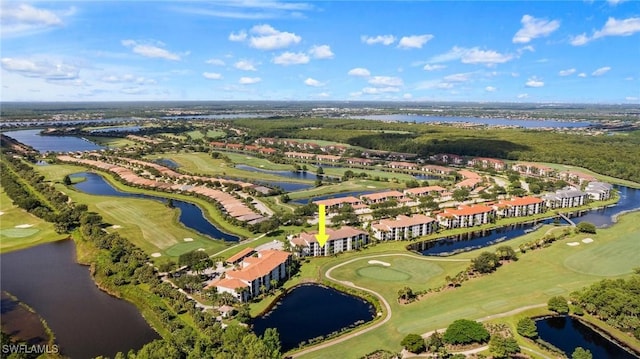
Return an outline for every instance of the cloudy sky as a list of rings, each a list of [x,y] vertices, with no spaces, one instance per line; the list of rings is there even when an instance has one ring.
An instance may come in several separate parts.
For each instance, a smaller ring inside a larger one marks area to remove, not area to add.
[[[214,1],[77,1],[1,1],[1,100],[8,101],[211,100],[356,100],[640,103],[640,1],[512,1],[488,2],[464,1],[402,2],[364,1],[303,2],[258,0]]]

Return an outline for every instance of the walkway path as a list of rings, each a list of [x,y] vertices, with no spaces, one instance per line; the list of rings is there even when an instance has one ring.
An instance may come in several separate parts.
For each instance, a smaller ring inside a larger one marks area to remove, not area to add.
[[[567,221],[572,227],[575,227],[576,225],[571,219],[564,214],[562,213],[558,213],[560,217],[561,217]]]
[[[266,232],[265,234],[261,234],[260,236],[240,242],[239,243],[220,251],[209,256],[211,258],[217,257],[218,256],[223,253],[233,249],[238,246],[253,242],[266,236]]]

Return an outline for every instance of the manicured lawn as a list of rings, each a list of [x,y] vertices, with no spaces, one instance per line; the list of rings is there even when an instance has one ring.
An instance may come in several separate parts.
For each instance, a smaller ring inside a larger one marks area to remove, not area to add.
[[[13,205],[11,200],[2,189],[0,192],[0,212],[3,212],[0,216],[0,253],[21,249],[38,244],[60,240],[69,237],[65,234],[56,234],[53,224],[47,222]]]
[[[224,131],[216,130],[208,130],[206,133],[206,137],[211,139],[215,139],[222,138],[226,137],[226,133]]]
[[[368,266],[368,260],[359,260],[334,270],[331,275],[340,280],[347,280],[381,293],[392,306],[392,319],[380,328],[322,350],[302,356],[306,358],[343,357],[357,357],[380,348],[396,351],[400,350],[400,341],[407,333],[422,333],[445,327],[457,318],[475,319],[512,310],[524,306],[545,303],[550,296],[565,295],[601,279],[605,276],[616,277],[630,273],[631,269],[638,266],[637,254],[640,250],[640,212],[634,212],[621,217],[618,223],[611,228],[599,229],[597,234],[588,236],[595,241],[587,245],[580,241],[587,236],[579,234],[554,243],[549,247],[523,254],[518,261],[504,265],[493,274],[465,282],[459,288],[429,295],[419,301],[406,305],[397,304],[397,289],[405,285],[418,289],[418,285],[411,283],[414,277],[396,282],[377,280],[364,275],[359,270]],[[434,263],[402,257],[394,258],[394,263],[387,257],[374,258],[395,266],[398,271],[411,274],[407,268],[417,273],[432,273]],[[452,263],[436,262],[444,271],[424,281],[424,288],[441,282],[445,275],[453,275],[469,263]],[[449,258],[473,258],[486,248],[455,256]],[[358,255],[369,256],[387,244],[380,244]],[[322,273],[331,266],[347,260],[350,255],[322,266]],[[527,236],[540,238],[547,229],[543,228]],[[566,242],[581,242],[580,246],[570,247]]]
[[[111,137],[89,136],[85,136],[87,139],[100,145],[112,148],[116,148],[134,146],[138,143],[133,141],[126,138]]]
[[[200,139],[202,139],[206,136],[199,130],[193,130],[195,131],[191,131],[187,132],[187,134],[190,138],[195,140]]]
[[[396,184],[389,182],[382,182],[367,180],[359,180],[351,180],[335,184],[328,184],[307,190],[293,192],[289,194],[291,199],[309,198],[317,196],[335,193],[337,198],[340,196],[339,192],[356,191],[373,191],[387,189],[393,189],[402,188],[403,185]]]

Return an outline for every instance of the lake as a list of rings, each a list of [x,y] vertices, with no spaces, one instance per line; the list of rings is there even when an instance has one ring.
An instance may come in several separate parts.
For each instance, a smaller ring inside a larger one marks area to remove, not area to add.
[[[567,316],[557,316],[536,320],[536,325],[540,338],[550,343],[563,351],[570,358],[576,347],[580,347],[590,350],[594,358],[634,359],[638,357],[630,353],[581,322],[580,320]]]
[[[238,169],[251,172],[270,174],[293,179],[315,181],[318,177],[315,173],[307,171],[283,171],[269,170],[263,169],[241,164],[237,164],[234,168]]]
[[[293,203],[304,205],[310,202],[319,200],[323,200],[333,198],[338,198],[351,196],[358,197],[362,195],[369,194],[382,191],[382,190],[374,190],[370,191],[352,191],[336,193],[318,196],[310,198],[303,198],[290,201]]]
[[[173,205],[180,210],[179,221],[188,228],[189,228],[215,239],[219,239],[227,241],[239,241],[239,237],[225,232],[221,230],[207,219],[201,209],[196,205],[192,203],[173,199]],[[95,173],[87,172],[72,174],[70,178],[83,177],[86,179],[74,185],[74,188],[86,193],[94,195],[129,197],[154,200],[166,203],[168,199],[164,197],[137,193],[123,192],[116,189],[101,176]]]
[[[451,255],[455,253],[467,251],[485,247],[492,244],[512,239],[528,233],[528,231],[536,229],[539,224],[548,224],[553,223],[555,219],[549,219],[538,222],[530,222],[511,225],[489,230],[475,231],[471,227],[469,232],[463,234],[416,243],[410,245],[410,249],[420,252],[424,255]],[[604,227],[612,225],[616,216],[626,212],[640,209],[640,189],[617,185],[613,187],[620,193],[620,198],[617,204],[608,207],[572,213],[568,216],[576,223],[587,221],[592,223],[599,227]],[[560,224],[567,224],[564,220],[560,220]]]
[[[76,263],[75,244],[70,240],[64,240],[0,255],[0,264],[3,288],[34,309],[48,324],[54,333],[63,355],[73,358],[87,358],[101,355],[113,357],[117,352],[126,352],[132,349],[137,350],[147,343],[160,337],[143,318],[133,304],[111,296],[97,288],[89,272],[89,268]]]
[[[411,115],[393,114],[391,115],[374,115],[351,117],[372,120],[409,122],[424,123],[471,123],[492,126],[514,126],[526,128],[574,128],[587,127],[592,124],[588,122],[568,122],[553,120],[536,120],[516,119],[494,118],[464,117],[431,116],[421,115]]]
[[[26,130],[10,131],[4,132],[4,134],[24,144],[32,147],[36,150],[42,153],[47,152],[65,152],[88,151],[93,151],[103,149],[105,148],[87,140],[79,137],[69,136],[44,136],[40,135],[41,129],[34,129],[32,130]]]
[[[298,286],[282,297],[271,311],[262,316],[257,318],[252,321],[253,328],[257,335],[262,335],[267,328],[276,328],[280,336],[283,352],[297,347],[301,343],[320,336],[324,336],[359,323],[363,323],[372,320],[375,315],[373,305],[359,298],[328,287],[312,284]]]

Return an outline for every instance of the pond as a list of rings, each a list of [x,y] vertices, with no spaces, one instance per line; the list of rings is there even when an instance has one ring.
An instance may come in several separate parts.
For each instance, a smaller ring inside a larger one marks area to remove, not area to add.
[[[239,241],[239,237],[225,232],[221,230],[207,219],[201,209],[196,205],[192,203],[173,199],[173,206],[180,209],[179,222],[189,228],[215,239],[221,239],[227,241]],[[85,180],[74,185],[75,188],[83,192],[94,195],[116,196],[123,197],[130,197],[155,200],[166,203],[168,199],[164,197],[137,193],[123,192],[116,189],[101,176],[95,173],[87,172],[72,174],[70,178],[83,177]]]
[[[638,357],[630,353],[581,322],[580,320],[566,316],[559,316],[546,318],[536,320],[536,325],[540,338],[550,343],[563,351],[570,357],[576,348],[579,347],[590,350],[594,358],[602,358],[633,359]]]
[[[257,181],[257,183],[265,186],[272,187],[277,187],[281,188],[286,192],[293,192],[308,189],[315,186],[311,184],[291,182],[279,181]]]
[[[478,230],[452,236],[441,238],[436,240],[419,242],[410,245],[410,249],[420,252],[424,255],[449,256],[457,253],[469,251],[509,240],[523,235],[537,229],[544,224],[551,224],[555,222],[566,225],[569,224],[565,221],[560,219],[551,218],[543,220],[509,225],[493,229]]]
[[[145,344],[160,337],[143,318],[133,304],[113,297],[98,289],[90,275],[88,267],[77,264],[74,241],[64,240],[0,255],[2,287],[14,295],[21,301],[33,308],[47,323],[54,333],[62,354],[72,358],[87,358],[101,355],[113,357],[116,353],[139,349]]]
[[[237,169],[248,171],[275,175],[279,176],[293,179],[314,181],[319,177],[315,173],[307,171],[284,171],[268,170],[254,167],[242,164],[238,164],[234,166]]]
[[[47,152],[64,152],[87,151],[93,151],[103,149],[105,148],[85,139],[72,136],[44,136],[40,135],[41,129],[34,129],[32,130],[26,130],[10,131],[4,132],[4,134],[24,144],[32,147],[36,150],[42,153]]]
[[[417,243],[410,245],[410,249],[420,252],[424,255],[437,255],[444,256],[485,247],[500,242],[512,239],[520,236],[538,228],[539,224],[549,224],[559,221],[559,224],[567,224],[565,220],[547,219],[540,222],[530,222],[511,225],[490,230],[474,231],[470,227],[470,232],[458,235]],[[614,205],[608,207],[572,213],[568,216],[576,223],[587,221],[593,223],[599,227],[605,227],[613,224],[615,217],[623,213],[640,209],[640,190],[624,186],[613,186],[620,194],[620,200]]]
[[[172,169],[176,169],[180,167],[180,166],[178,163],[171,159],[165,158],[158,158],[160,159],[156,159],[154,162],[161,165]]]
[[[516,119],[494,118],[464,117],[431,116],[421,115],[411,115],[393,114],[391,115],[374,115],[351,117],[354,118],[359,118],[371,120],[412,122],[421,123],[472,123],[493,126],[516,126],[526,128],[572,128],[587,127],[593,124],[586,122],[569,122],[553,120],[534,120]]]
[[[267,328],[276,328],[280,336],[283,352],[296,348],[301,343],[320,336],[326,336],[334,332],[372,320],[375,315],[373,305],[361,299],[334,289],[318,285],[309,284],[299,286],[293,289],[282,298],[270,312],[253,320],[253,328],[257,335],[262,335]]]

